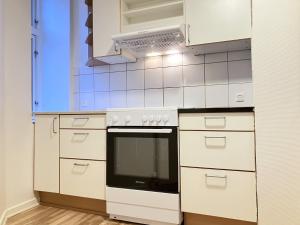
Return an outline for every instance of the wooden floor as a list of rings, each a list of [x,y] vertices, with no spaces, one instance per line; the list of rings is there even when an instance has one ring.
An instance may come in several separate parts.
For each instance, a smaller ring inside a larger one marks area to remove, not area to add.
[[[38,206],[31,210],[16,215],[8,219],[6,225],[126,225],[130,223],[124,223],[113,221],[98,215],[90,214],[69,210],[50,207],[42,206]]]

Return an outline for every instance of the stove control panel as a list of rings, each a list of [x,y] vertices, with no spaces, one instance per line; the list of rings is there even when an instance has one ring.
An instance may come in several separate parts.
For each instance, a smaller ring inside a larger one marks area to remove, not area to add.
[[[178,126],[178,113],[177,109],[114,109],[107,111],[107,126]]]

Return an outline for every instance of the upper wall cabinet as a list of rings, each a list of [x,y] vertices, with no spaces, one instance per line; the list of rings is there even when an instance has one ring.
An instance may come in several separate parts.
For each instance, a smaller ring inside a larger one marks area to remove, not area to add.
[[[117,49],[111,36],[121,33],[120,14],[120,0],[93,0],[93,47],[94,57],[104,62],[111,64],[121,63],[128,62],[134,62],[137,60],[125,52],[119,49]]]
[[[185,0],[185,10],[187,30],[187,45],[195,45],[229,41],[251,38],[251,0]]]

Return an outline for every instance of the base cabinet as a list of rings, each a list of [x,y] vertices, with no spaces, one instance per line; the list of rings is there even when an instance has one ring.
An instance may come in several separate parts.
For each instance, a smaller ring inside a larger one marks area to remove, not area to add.
[[[254,172],[246,172],[217,170],[213,170],[194,168],[181,168],[181,186],[182,194],[181,198],[182,204],[182,210],[185,212],[214,216],[253,222],[257,222],[256,193],[256,180]]]
[[[38,191],[42,191],[55,193],[59,193],[59,115],[40,115],[36,117],[35,126],[35,141],[34,170],[34,190]]]
[[[35,150],[34,183],[34,190],[36,191],[61,194],[98,200],[105,200],[106,174],[106,131],[105,114],[81,115],[82,114],[71,115],[60,115],[36,114],[35,133]]]
[[[254,112],[235,112],[227,113],[223,113],[184,113],[179,116],[180,140],[181,189],[181,197],[182,211],[186,213],[197,215],[201,217],[214,218],[211,222],[203,223],[204,224],[245,224],[257,222],[256,174],[255,155],[255,145]],[[216,218],[224,219],[229,222],[224,223]]]
[[[90,198],[104,200],[105,198],[106,162],[104,161],[79,160],[70,159],[60,159],[60,180],[61,178],[60,186],[60,190],[61,194]]]

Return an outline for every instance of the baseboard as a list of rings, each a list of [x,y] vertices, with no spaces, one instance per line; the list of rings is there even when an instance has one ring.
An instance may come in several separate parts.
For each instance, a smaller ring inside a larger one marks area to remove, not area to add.
[[[38,199],[34,198],[30,200],[29,200],[14,206],[7,209],[3,212],[0,218],[0,225],[5,225],[8,218],[13,216],[19,213],[30,209],[38,205],[39,205]]]
[[[209,216],[196,214],[188,213],[184,213],[184,224],[187,225],[257,225],[257,223],[230,219],[218,217]]]
[[[43,192],[39,192],[40,203],[41,205],[53,207],[79,211],[87,213],[96,214],[103,216],[108,216],[106,212],[106,201],[102,200],[92,199],[80,197],[66,195],[53,193]]]

